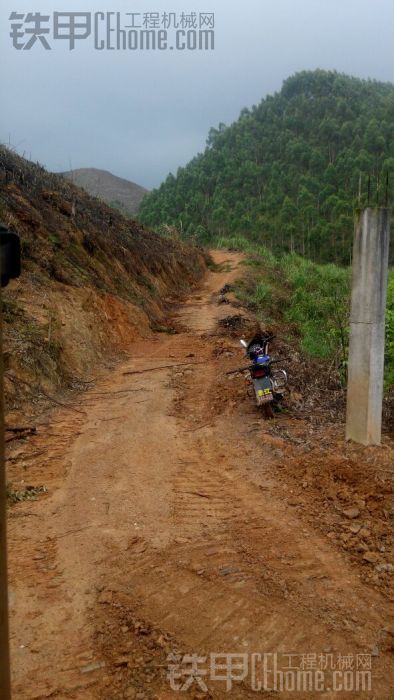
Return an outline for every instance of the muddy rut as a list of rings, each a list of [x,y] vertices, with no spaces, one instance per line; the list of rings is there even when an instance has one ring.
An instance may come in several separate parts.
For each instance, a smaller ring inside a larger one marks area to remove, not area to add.
[[[208,273],[203,286],[178,309],[175,319],[177,335],[158,334],[154,340],[133,343],[128,360],[102,375],[71,409],[59,409],[26,445],[20,444],[11,455],[10,470],[22,463],[27,483],[46,484],[49,494],[12,508],[9,527],[12,624],[12,655],[15,698],[122,698],[225,697],[350,697],[389,698],[392,677],[390,611],[387,597],[364,580],[363,567],[358,567],[319,529],[317,521],[303,518],[308,505],[307,496],[301,509],[288,506],[293,486],[279,476],[284,447],[279,439],[275,440],[240,384],[224,377],[225,370],[243,363],[237,340],[217,335],[217,321],[230,313],[228,305],[217,304],[217,291],[242,273],[242,258],[234,253],[213,253],[219,269]],[[211,654],[234,654],[249,662],[253,654],[278,654],[279,662],[309,660],[310,669],[351,656],[355,665],[365,654],[372,665],[372,690],[346,693],[332,689],[330,671],[327,667],[325,691],[253,690],[250,677],[240,672],[227,693],[225,680],[210,680],[208,671],[191,680],[184,667],[173,689],[167,675],[169,654],[180,659],[193,654],[209,660]],[[182,693],[174,689],[192,680]]]

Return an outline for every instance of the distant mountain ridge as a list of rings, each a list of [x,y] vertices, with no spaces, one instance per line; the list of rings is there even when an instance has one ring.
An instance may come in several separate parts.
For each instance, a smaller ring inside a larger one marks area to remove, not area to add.
[[[137,184],[128,180],[114,175],[108,171],[94,168],[82,168],[69,171],[61,174],[78,186],[82,188],[91,195],[98,197],[108,204],[118,209],[125,214],[136,214],[139,208],[141,201],[148,190]]]

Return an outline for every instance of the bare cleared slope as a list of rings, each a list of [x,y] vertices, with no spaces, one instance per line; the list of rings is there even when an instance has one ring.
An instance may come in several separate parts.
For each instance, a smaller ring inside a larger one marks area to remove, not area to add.
[[[63,173],[63,176],[70,180],[76,185],[82,188],[94,197],[98,197],[107,203],[120,209],[124,209],[125,213],[134,214],[138,211],[142,199],[148,190],[133,182],[114,175],[108,171],[94,168],[82,168]]]
[[[6,391],[8,407],[16,421],[21,419],[20,411],[34,410],[45,394],[56,394],[66,389],[82,387],[81,382],[90,378],[104,361],[122,353],[136,337],[152,338],[152,329],[160,326],[165,314],[167,296],[186,292],[203,273],[205,266],[201,251],[187,247],[178,242],[160,237],[90,196],[59,175],[51,174],[2,147],[0,151],[0,219],[20,233],[23,253],[23,273],[21,279],[13,282],[4,294]]]

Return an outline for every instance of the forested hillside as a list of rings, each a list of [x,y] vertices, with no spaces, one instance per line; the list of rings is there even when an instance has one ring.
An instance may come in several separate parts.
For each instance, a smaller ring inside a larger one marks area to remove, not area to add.
[[[238,121],[228,127],[223,124],[209,132],[206,150],[174,175],[170,174],[162,185],[144,198],[139,217],[147,226],[174,225],[187,235],[197,235],[201,241],[208,242],[219,236],[240,234],[265,245],[275,252],[294,251],[318,261],[349,262],[350,257],[354,208],[369,201],[385,204],[387,174],[394,171],[394,84],[362,80],[337,73],[318,70],[298,73],[284,82],[281,92],[265,99],[258,105],[242,111]],[[388,186],[389,200],[393,200],[393,173]]]

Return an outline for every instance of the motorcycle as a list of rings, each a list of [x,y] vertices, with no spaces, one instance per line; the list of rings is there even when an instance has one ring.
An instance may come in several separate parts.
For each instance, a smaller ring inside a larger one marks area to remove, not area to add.
[[[246,355],[252,363],[249,366],[238,371],[245,372],[246,380],[253,388],[257,406],[261,409],[266,418],[273,418],[275,408],[280,410],[288,380],[287,372],[282,369],[274,369],[273,365],[281,360],[274,360],[269,354],[269,342],[273,340],[274,336],[265,337],[261,335],[255,337],[248,343],[243,339],[240,340],[241,345],[246,351]]]

